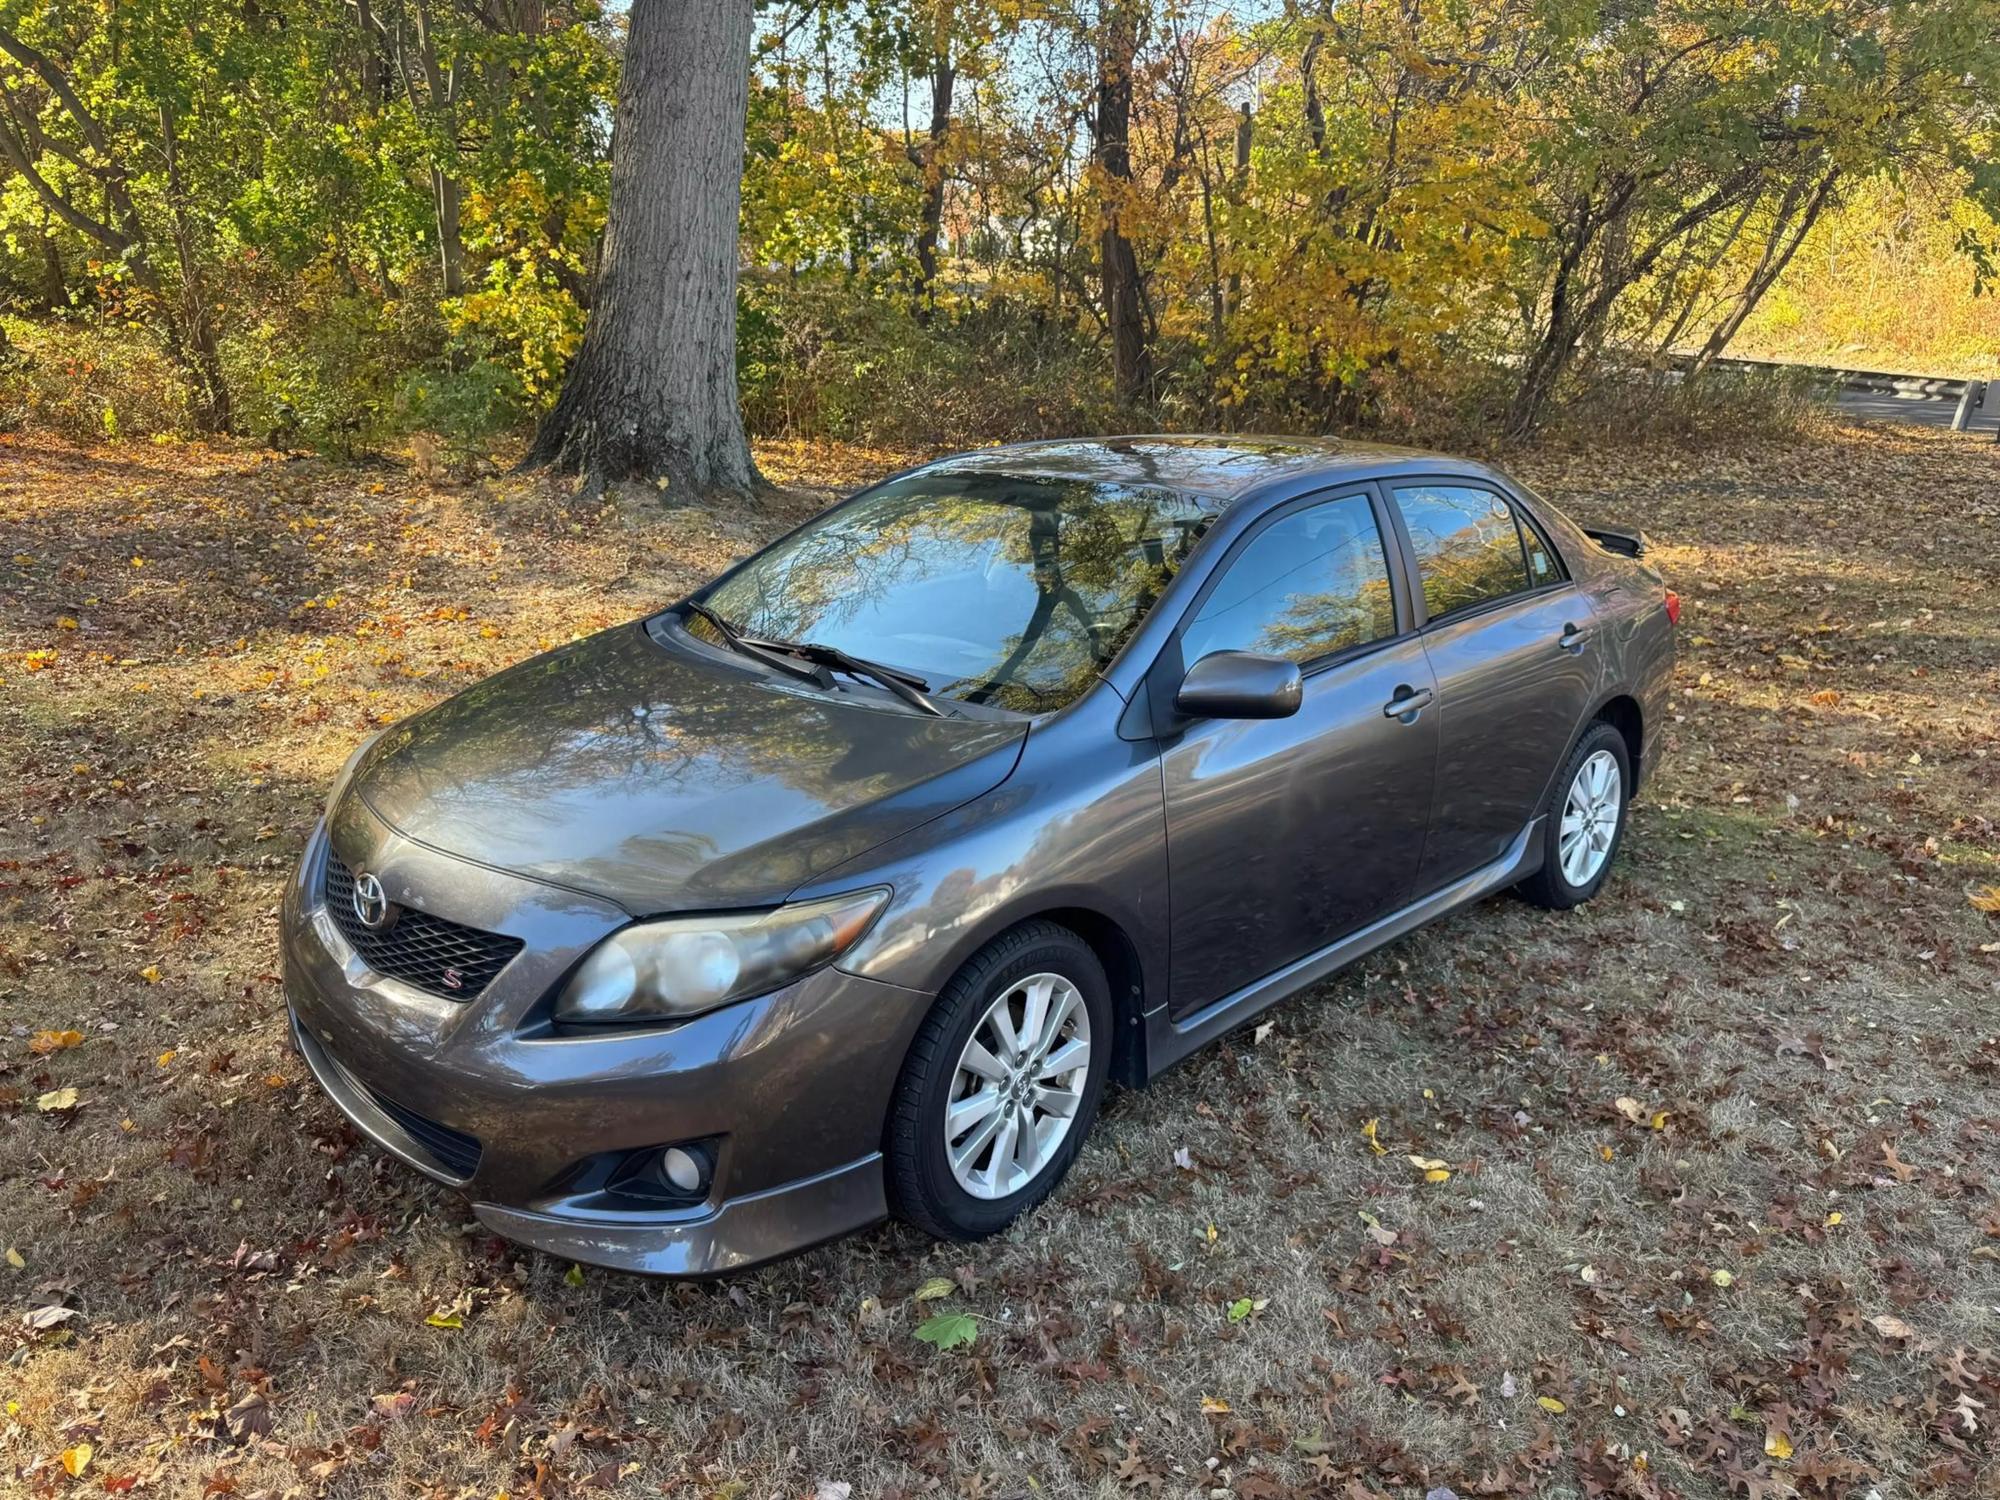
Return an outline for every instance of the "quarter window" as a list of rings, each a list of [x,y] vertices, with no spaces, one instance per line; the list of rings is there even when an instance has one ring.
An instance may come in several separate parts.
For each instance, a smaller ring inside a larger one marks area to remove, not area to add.
[[[1532,578],[1520,531],[1508,503],[1489,490],[1455,486],[1421,486],[1395,490],[1417,559],[1427,615],[1433,619],[1555,581],[1555,564],[1544,548],[1540,550],[1541,574]]]
[[[1237,554],[1182,634],[1182,660],[1188,665],[1217,650],[1251,651],[1306,662],[1395,634],[1395,615],[1385,551],[1372,507],[1366,496],[1352,496],[1304,508],[1271,522]]]

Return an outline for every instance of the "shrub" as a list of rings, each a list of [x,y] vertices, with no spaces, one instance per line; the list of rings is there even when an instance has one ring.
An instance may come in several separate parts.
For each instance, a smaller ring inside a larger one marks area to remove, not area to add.
[[[40,320],[0,318],[6,349],[0,356],[0,428],[44,431],[78,443],[121,437],[186,432],[190,425],[185,388],[147,329],[89,314]]]
[[[940,311],[929,325],[916,320],[900,290],[856,293],[847,288],[801,287],[760,281],[746,284],[739,312],[739,376],[747,422],[753,432],[772,436],[829,438],[918,447],[968,447],[990,442],[1108,430],[1119,425],[1101,353],[1076,334],[1003,299],[960,312]]]

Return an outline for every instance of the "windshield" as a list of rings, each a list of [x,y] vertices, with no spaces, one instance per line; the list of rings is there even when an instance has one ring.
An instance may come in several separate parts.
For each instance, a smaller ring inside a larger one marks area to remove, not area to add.
[[[891,482],[814,520],[708,591],[702,601],[745,635],[826,645],[921,675],[932,693],[1024,712],[1047,712],[1073,701],[1117,653],[1201,535],[1213,514],[1193,497],[1163,488],[972,473],[924,473]],[[712,626],[696,619],[687,628],[705,640],[719,640]]]

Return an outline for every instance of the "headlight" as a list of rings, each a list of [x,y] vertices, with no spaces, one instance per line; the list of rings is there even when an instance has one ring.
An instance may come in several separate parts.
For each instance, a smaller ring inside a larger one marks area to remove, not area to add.
[[[596,1023],[682,1018],[768,992],[832,961],[861,937],[891,895],[885,887],[754,913],[677,917],[633,924],[605,940],[582,964],[556,1001],[555,1016],[561,1021]]]
[[[337,774],[329,790],[325,804],[325,811],[330,814],[350,781],[359,762],[371,746],[380,738],[382,731],[377,731],[366,738],[354,749]]]

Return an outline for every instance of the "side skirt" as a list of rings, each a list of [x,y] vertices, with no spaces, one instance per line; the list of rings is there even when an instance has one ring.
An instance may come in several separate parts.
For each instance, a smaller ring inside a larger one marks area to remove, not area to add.
[[[1543,817],[1536,817],[1519,833],[1500,858],[1439,890],[1176,1021],[1162,1007],[1144,1017],[1144,1077],[1149,1081],[1220,1035],[1236,1029],[1276,1003],[1430,921],[1535,874],[1542,862]]]

